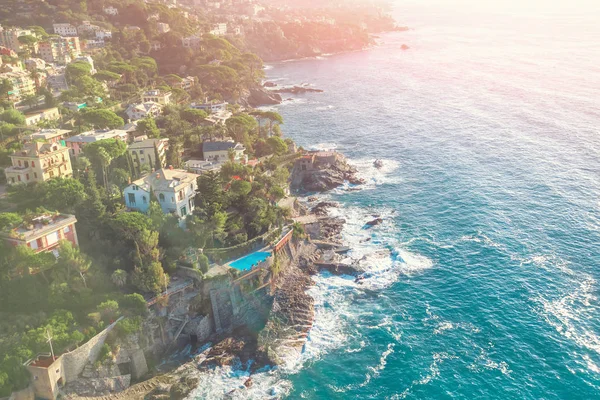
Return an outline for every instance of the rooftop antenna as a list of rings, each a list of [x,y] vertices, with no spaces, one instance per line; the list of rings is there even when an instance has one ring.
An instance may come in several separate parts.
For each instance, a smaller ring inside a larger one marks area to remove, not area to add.
[[[52,336],[49,329],[47,327],[46,332],[46,337],[47,341],[49,344],[51,352],[52,359],[54,362],[55,358],[55,357],[52,344]]]

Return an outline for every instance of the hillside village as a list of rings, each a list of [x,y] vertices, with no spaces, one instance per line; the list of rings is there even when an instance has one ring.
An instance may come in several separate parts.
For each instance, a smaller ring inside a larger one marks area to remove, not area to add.
[[[362,48],[370,43],[369,32],[388,29],[386,17],[367,17],[365,21],[335,20],[333,10],[299,15],[290,5],[248,0],[126,1],[9,0],[0,13],[0,398],[26,399],[116,393],[157,372],[157,361],[185,341],[196,344],[243,327],[256,327],[254,341],[266,323],[272,298],[281,290],[300,290],[305,286],[283,284],[299,260],[311,258],[315,248],[302,242],[316,221],[290,195],[290,183],[303,181],[322,168],[337,168],[338,179],[352,179],[352,172],[337,153],[306,152],[282,134],[280,114],[255,107],[281,102],[281,95],[265,86],[262,56],[269,59]],[[262,341],[264,352],[277,359],[271,340]],[[301,29],[316,33],[304,37]]]

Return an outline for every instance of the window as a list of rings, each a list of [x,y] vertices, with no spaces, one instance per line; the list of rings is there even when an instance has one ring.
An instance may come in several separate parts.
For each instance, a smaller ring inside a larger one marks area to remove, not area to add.
[[[38,173],[34,172],[34,178],[37,178],[37,174]]]
[[[29,162],[28,161],[24,161],[24,165],[26,168],[29,167]]]
[[[181,212],[181,216],[186,216],[187,214],[187,210],[186,206],[183,206],[180,211]]]
[[[147,200],[146,196],[144,196],[142,197],[143,203],[143,204],[147,204]]]
[[[21,164],[21,160],[18,160],[18,166],[19,166],[23,165]]]
[[[31,163],[31,167],[35,167],[35,163],[33,160]]]
[[[26,174],[26,180],[29,180],[30,179],[29,174]]]
[[[128,195],[128,202],[130,205],[134,205],[136,204],[135,195],[136,194],[130,193]]]
[[[18,175],[18,181],[21,181],[21,177],[22,176]]]
[[[137,189],[139,188],[135,185],[133,185],[132,189],[135,191],[139,190]]]
[[[69,232],[70,232],[70,226],[66,226],[63,231],[65,234]]]
[[[46,236],[47,241],[48,245],[51,245],[56,243],[59,241],[59,237],[58,232],[54,232]]]
[[[163,193],[160,193],[159,196],[159,200],[160,202],[164,202],[165,201],[165,197]]]
[[[139,150],[140,155],[144,154],[144,150]]]

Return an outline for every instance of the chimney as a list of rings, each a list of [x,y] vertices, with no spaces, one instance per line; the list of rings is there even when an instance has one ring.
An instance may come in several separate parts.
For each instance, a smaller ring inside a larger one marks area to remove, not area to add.
[[[174,169],[172,165],[169,165],[169,170],[173,170]]]

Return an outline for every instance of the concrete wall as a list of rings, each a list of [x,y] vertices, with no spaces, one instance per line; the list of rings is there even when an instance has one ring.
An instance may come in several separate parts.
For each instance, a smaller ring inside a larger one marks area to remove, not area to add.
[[[75,380],[81,373],[88,362],[94,363],[96,360],[108,334],[121,319],[121,318],[112,324],[103,331],[91,339],[85,344],[69,353],[63,354],[61,357],[63,365],[65,383]]]
[[[203,316],[191,320],[186,326],[183,332],[189,335],[193,334],[197,335],[198,342],[200,343],[206,341],[213,334],[214,330],[212,319],[208,316]]]

